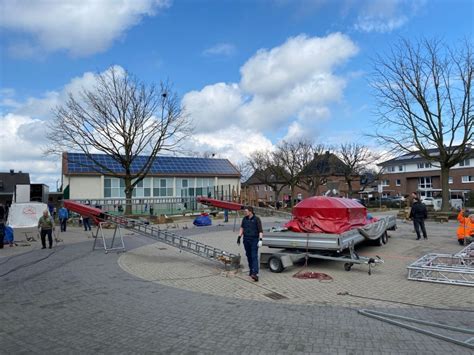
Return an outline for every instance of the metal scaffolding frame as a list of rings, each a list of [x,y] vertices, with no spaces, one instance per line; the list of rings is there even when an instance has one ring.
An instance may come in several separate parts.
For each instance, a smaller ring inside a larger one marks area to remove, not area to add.
[[[408,279],[411,280],[460,285],[470,286],[474,286],[474,243],[472,243],[454,255],[448,254],[442,254],[432,253],[425,255],[407,267],[408,271]]]

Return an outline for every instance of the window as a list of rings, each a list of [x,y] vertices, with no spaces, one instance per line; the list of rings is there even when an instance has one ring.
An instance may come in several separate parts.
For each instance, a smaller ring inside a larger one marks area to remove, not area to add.
[[[401,165],[399,166],[398,167],[398,171],[401,172],[403,171],[403,166]]]
[[[448,180],[448,184],[453,184],[453,177],[449,176]]]
[[[474,182],[474,176],[462,176],[462,180],[461,178],[462,183],[469,183]]]
[[[265,184],[264,189],[264,191],[267,191],[267,186]]]
[[[200,196],[200,195],[204,196],[208,196],[209,193],[213,194],[214,186],[214,178],[197,178],[196,181],[196,196]]]
[[[462,161],[459,163],[459,166],[470,166],[470,159],[466,159]]]
[[[394,172],[395,170],[395,166],[388,166],[387,168],[387,172]]]
[[[133,191],[133,197],[151,197],[151,178],[144,178],[144,179],[139,182],[138,182]]]
[[[387,179],[382,181],[382,186],[389,186],[390,185],[390,181]]]
[[[400,179],[396,179],[396,186],[401,186],[401,180]]]
[[[174,196],[173,191],[173,179],[171,178],[153,178],[153,196],[156,197],[170,197]]]
[[[125,196],[125,184],[124,179],[122,179],[111,177],[105,177],[104,180],[104,198],[124,198]]]
[[[432,167],[431,163],[428,163],[422,162],[417,164],[418,169],[425,169],[430,168]]]
[[[423,189],[433,188],[432,187],[432,181],[431,177],[422,177],[418,178],[418,188]]]

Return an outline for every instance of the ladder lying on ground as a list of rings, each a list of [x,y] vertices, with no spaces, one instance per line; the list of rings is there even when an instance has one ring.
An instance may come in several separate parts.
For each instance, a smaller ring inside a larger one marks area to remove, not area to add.
[[[71,201],[65,201],[64,206],[69,210],[94,219],[98,226],[95,237],[93,249],[95,249],[98,238],[102,239],[105,252],[116,250],[125,250],[121,228],[123,228],[163,243],[177,248],[181,251],[185,251],[194,254],[212,261],[223,263],[227,270],[239,269],[240,265],[240,255],[236,255],[225,251],[179,235],[168,230],[163,230],[156,226],[151,225],[121,216],[117,216],[102,212],[100,209],[81,204]],[[110,246],[108,246],[106,240],[103,229],[105,224],[113,224],[115,228]],[[120,244],[118,247],[114,246],[115,241],[118,236]]]

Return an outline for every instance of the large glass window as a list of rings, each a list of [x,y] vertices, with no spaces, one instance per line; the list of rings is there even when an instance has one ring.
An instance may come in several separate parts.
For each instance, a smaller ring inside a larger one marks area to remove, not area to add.
[[[153,196],[156,197],[173,197],[174,195],[173,190],[174,192],[173,185],[173,179],[171,178],[153,178]]]
[[[144,178],[144,179],[139,182],[138,182],[133,191],[133,197],[151,197],[151,178]]]
[[[470,159],[466,159],[462,161],[459,163],[459,166],[470,166]]]
[[[197,178],[196,181],[196,196],[209,196],[209,194],[213,195],[214,185],[213,187],[214,178]]]
[[[104,180],[104,197],[107,198],[125,198],[125,184],[124,179],[121,179],[113,177],[105,177]]]
[[[423,189],[433,188],[432,187],[432,181],[431,177],[422,177],[418,178],[418,188]]]

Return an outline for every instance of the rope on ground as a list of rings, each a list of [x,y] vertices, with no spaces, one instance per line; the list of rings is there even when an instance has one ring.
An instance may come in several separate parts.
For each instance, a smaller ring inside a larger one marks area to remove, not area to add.
[[[330,276],[324,273],[315,272],[309,271],[304,271],[304,269],[293,275],[294,278],[303,279],[316,279],[320,281],[320,282],[327,281],[332,282],[333,278]]]
[[[307,234],[306,246],[305,263],[302,269],[293,275],[294,278],[303,279],[315,279],[320,281],[321,282],[330,282],[334,281],[332,277],[324,273],[315,272],[309,271],[304,271],[307,267],[308,266],[309,254],[309,234]]]

